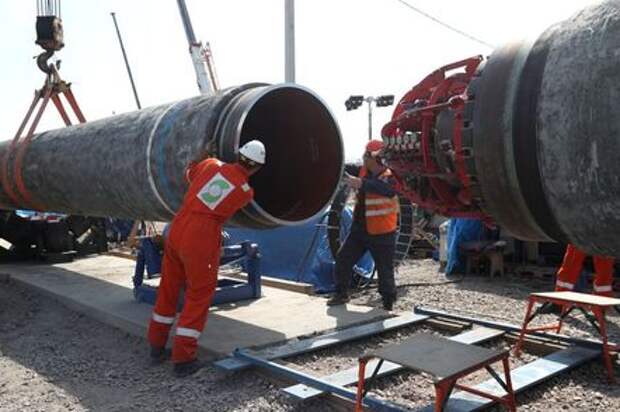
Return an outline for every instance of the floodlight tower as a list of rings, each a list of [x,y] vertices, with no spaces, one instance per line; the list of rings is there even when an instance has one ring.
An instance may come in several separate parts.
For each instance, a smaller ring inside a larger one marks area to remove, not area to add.
[[[376,107],[386,107],[392,105],[394,101],[394,95],[369,96],[365,97],[361,95],[351,95],[345,102],[345,106],[348,111],[355,110],[359,108],[363,102],[368,102],[368,140],[372,140],[372,103],[375,103]]]

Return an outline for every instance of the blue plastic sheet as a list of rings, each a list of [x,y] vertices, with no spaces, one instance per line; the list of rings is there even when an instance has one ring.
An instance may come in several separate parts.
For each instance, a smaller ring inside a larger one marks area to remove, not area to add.
[[[335,264],[329,245],[327,234],[327,214],[298,226],[284,227],[268,230],[256,230],[237,228],[225,228],[230,237],[225,244],[236,244],[242,241],[248,240],[258,244],[261,255],[261,273],[267,276],[313,284],[317,293],[326,293],[335,290],[333,271]],[[357,264],[354,271],[361,276],[370,277],[374,268],[374,263],[370,255],[366,254]],[[345,209],[342,214],[340,231],[342,238],[348,233],[351,222],[352,213],[350,209]]]
[[[484,234],[482,222],[478,219],[458,218],[451,218],[449,222],[447,237],[447,257],[446,274],[449,275],[457,273],[464,273],[466,264],[465,260],[461,254],[458,246],[463,242],[470,241],[481,241]]]
[[[317,293],[327,293],[335,290],[334,275],[335,262],[330,249],[327,234],[327,213],[302,225],[266,230],[257,230],[242,228],[225,228],[229,238],[223,240],[223,245],[232,245],[247,241],[258,244],[261,257],[261,274],[277,278],[312,284]],[[146,269],[148,274],[158,273],[161,266],[161,255],[155,252],[155,248],[150,239],[142,239],[140,246],[136,268],[136,273],[142,273]],[[370,254],[366,253],[354,267],[353,271],[360,276],[369,278],[374,270],[374,262]],[[341,243],[349,232],[352,219],[352,213],[351,209],[345,209],[341,216]],[[169,224],[164,230],[165,238],[169,229]]]

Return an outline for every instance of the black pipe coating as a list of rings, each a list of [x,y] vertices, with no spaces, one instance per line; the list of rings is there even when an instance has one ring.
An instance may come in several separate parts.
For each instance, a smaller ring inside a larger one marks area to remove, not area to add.
[[[266,145],[267,163],[250,181],[255,190],[255,200],[235,215],[229,224],[248,227],[265,228],[302,223],[322,212],[334,195],[343,167],[343,147],[337,123],[327,107],[313,92],[296,85],[278,85],[250,84],[225,90],[212,96],[201,96],[65,128],[43,132],[35,136],[25,152],[21,174],[31,202],[21,196],[14,202],[4,189],[0,190],[0,207],[5,209],[34,208],[77,215],[122,217],[149,220],[170,220],[180,205],[187,187],[184,177],[184,170],[189,161],[215,139],[219,159],[226,161],[236,161],[239,146],[252,139],[259,139]],[[14,168],[17,150],[12,150],[6,169],[16,193]],[[9,141],[0,144],[0,160],[10,146]]]
[[[534,41],[523,41],[502,47],[494,52],[482,69],[475,99],[473,128],[476,170],[480,183],[484,208],[500,225],[521,239],[569,242],[589,253],[620,257],[620,81],[620,0],[611,0],[587,8],[565,21],[552,26]]]

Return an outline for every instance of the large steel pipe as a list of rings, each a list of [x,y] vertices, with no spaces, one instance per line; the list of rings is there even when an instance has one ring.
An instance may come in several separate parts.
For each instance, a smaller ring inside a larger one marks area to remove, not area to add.
[[[620,257],[620,104],[620,1],[607,1],[584,10],[569,19],[550,28],[534,41],[525,41],[503,47],[493,53],[481,72],[480,83],[476,89],[473,127],[476,168],[482,192],[483,208],[501,225],[521,238],[570,242],[589,252]]]
[[[16,147],[8,153],[8,162],[1,163],[6,182],[0,193],[0,207],[7,209],[30,208],[81,215],[126,217],[150,220],[170,220],[180,205],[187,187],[184,177],[184,170],[189,161],[206,147],[216,147],[218,157],[225,161],[235,161],[240,144],[252,139],[259,139],[266,145],[268,164],[250,179],[256,194],[254,201],[235,216],[229,224],[260,228],[301,223],[321,212],[333,196],[343,169],[343,147],[337,123],[325,104],[311,91],[296,85],[275,85],[251,84],[230,89],[209,97],[197,97],[62,129],[47,131],[37,135],[28,146]],[[4,160],[10,145],[8,141],[0,144],[0,159]],[[23,186],[21,191],[16,184],[20,173]],[[18,160],[23,152],[23,162]]]
[[[447,65],[435,71],[406,93],[394,111],[393,118],[382,130],[386,148],[384,157],[398,179],[401,191],[415,203],[444,215],[482,218],[496,223],[516,237],[524,240],[569,242],[590,253],[620,257],[620,0],[610,0],[587,8],[565,21],[551,27],[536,38],[512,43],[498,49],[487,59],[477,56]]]

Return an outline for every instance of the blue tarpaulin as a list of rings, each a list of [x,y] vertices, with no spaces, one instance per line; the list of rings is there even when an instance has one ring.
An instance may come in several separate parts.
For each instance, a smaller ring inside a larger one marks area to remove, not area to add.
[[[285,227],[267,230],[258,230],[242,228],[225,228],[230,238],[223,241],[224,245],[231,245],[238,244],[244,241],[250,241],[258,245],[261,256],[260,269],[262,275],[311,284],[315,287],[316,293],[326,293],[334,291],[335,286],[333,273],[335,264],[329,245],[327,233],[327,215],[325,214],[302,225]],[[146,269],[148,274],[153,274],[159,272],[161,264],[161,254],[150,239],[142,239],[140,246],[136,268],[141,274]],[[366,253],[353,269],[359,276],[370,277],[374,269],[374,262],[370,254]],[[345,209],[341,216],[341,242],[348,233],[352,218],[352,213],[350,209]],[[164,231],[165,238],[169,224]]]
[[[460,253],[459,246],[462,242],[482,240],[484,234],[482,222],[478,219],[458,218],[451,218],[449,222],[447,237],[447,257],[446,274],[465,273],[465,262]]]
[[[277,228],[269,230],[257,230],[238,228],[226,228],[226,232],[230,235],[230,239],[225,244],[234,244],[247,240],[258,244],[261,255],[261,273],[267,276],[313,284],[317,293],[326,293],[334,290],[333,272],[335,264],[329,245],[327,234],[327,214],[310,221],[303,225]],[[361,276],[369,277],[374,269],[374,263],[368,252],[358,263],[354,269]],[[345,209],[341,216],[341,234],[348,234],[352,214],[350,209]]]

